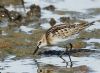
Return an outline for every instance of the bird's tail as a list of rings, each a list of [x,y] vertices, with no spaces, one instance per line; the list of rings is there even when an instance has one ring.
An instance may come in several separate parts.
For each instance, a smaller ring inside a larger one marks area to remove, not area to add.
[[[91,21],[93,22],[86,22],[79,24],[79,26],[84,28],[88,27],[92,25],[94,25],[95,21]]]
[[[94,25],[95,21],[92,21],[92,22],[85,24],[88,26]]]
[[[91,21],[93,22],[88,22],[80,23],[78,26],[77,24],[78,30],[82,30],[89,27],[89,26],[94,25],[95,21]]]

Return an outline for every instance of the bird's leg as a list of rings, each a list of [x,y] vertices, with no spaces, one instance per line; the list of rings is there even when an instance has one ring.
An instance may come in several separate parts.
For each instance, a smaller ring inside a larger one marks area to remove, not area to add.
[[[58,56],[66,63],[66,67],[67,69],[68,63],[62,56],[65,52],[66,51],[63,52],[59,55]]]
[[[39,64],[35,58],[34,61],[38,68],[39,70]]]
[[[66,51],[69,58],[71,64],[70,67],[74,66],[73,65],[70,55],[71,55],[72,46],[73,47],[71,43],[69,43],[70,47],[71,48],[67,48],[66,46]]]
[[[35,59],[36,55],[32,56],[35,57],[33,59],[38,68],[39,68],[39,64],[37,60]]]

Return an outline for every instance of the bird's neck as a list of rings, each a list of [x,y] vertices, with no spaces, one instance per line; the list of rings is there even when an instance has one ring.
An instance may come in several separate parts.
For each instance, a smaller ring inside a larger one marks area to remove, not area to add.
[[[44,42],[46,46],[47,45],[47,41],[45,33],[42,38],[43,44]]]

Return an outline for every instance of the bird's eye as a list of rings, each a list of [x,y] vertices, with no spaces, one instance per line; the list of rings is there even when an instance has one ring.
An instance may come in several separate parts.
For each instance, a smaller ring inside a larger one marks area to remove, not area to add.
[[[40,41],[38,45],[41,45],[41,41]]]
[[[39,41],[37,46],[41,45],[41,41]]]
[[[38,43],[41,44],[41,41]]]
[[[39,44],[37,45],[41,45],[41,41],[37,43]]]

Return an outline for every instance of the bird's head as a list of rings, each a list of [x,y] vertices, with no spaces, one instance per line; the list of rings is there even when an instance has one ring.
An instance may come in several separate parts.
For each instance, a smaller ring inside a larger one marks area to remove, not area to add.
[[[47,44],[46,36],[44,34],[41,39],[38,41],[37,46],[33,54],[33,55],[42,47],[46,46]]]

